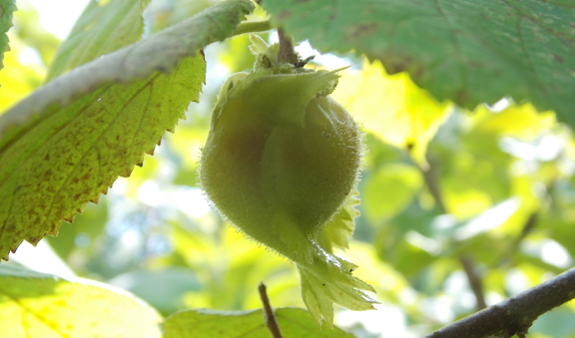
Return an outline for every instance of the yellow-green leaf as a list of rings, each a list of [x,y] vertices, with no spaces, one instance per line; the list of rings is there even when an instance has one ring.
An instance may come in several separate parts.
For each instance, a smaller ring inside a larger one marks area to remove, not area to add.
[[[183,59],[178,67],[169,74],[155,73],[147,79],[133,82],[129,85],[110,85],[75,100],[69,105],[63,108],[53,106],[35,119],[15,130],[10,136],[0,140],[0,201],[0,257],[7,259],[9,249],[14,252],[23,239],[35,244],[47,233],[55,235],[63,218],[71,222],[75,213],[81,210],[88,201],[96,202],[101,193],[105,193],[118,176],[129,176],[134,166],[143,164],[144,152],[152,153],[166,129],[173,129],[191,100],[196,102],[204,79],[205,63],[202,57]]]
[[[0,326],[3,337],[18,338],[36,337],[49,338],[74,337],[124,338],[156,338],[161,337],[159,325],[162,319],[155,310],[130,294],[122,291],[112,289],[108,286],[87,280],[68,281],[52,275],[37,273],[6,265],[0,266]]]
[[[366,177],[364,196],[365,197],[364,208],[369,219],[375,222],[390,218],[403,210],[415,197],[417,193],[423,186],[423,181],[421,173],[419,169],[412,165],[397,163],[389,163],[380,168],[370,176]]]
[[[0,71],[0,83],[3,87],[0,87],[0,115],[2,115],[4,110],[12,106],[25,97],[42,83],[43,73],[42,69],[28,65],[23,65],[18,61],[18,57],[25,47],[18,38],[11,41],[11,50],[5,53],[3,62],[6,67]]]
[[[189,337],[200,338],[269,338],[271,334],[265,324],[262,310],[240,311],[233,312],[227,311],[201,310],[182,311],[168,317],[162,325],[164,332],[163,338],[185,338]],[[274,312],[283,337],[290,338],[353,338],[354,336],[337,328],[320,327],[304,309],[296,308],[279,308]]]
[[[88,201],[97,201],[101,193],[105,193],[118,176],[128,176],[136,164],[142,165],[145,152],[151,153],[166,129],[172,130],[191,100],[197,102],[205,72],[205,63],[201,57],[184,59],[210,43],[223,39],[231,34],[245,14],[253,9],[253,4],[247,0],[234,0],[220,3],[177,25],[142,41],[84,65],[48,83],[0,117],[0,228],[0,258],[7,259],[9,250],[15,251],[23,239],[35,244],[47,233],[55,235],[63,218],[71,222],[75,213],[80,211]]]
[[[390,76],[385,73],[380,62],[377,61],[371,64],[365,63],[361,73],[347,73],[341,78],[337,87],[332,96],[345,107],[363,123],[365,129],[372,132],[384,140],[400,148],[409,150],[415,160],[421,165],[426,165],[425,154],[429,142],[435,134],[438,128],[447,118],[450,107],[448,102],[439,102],[426,92],[415,85],[405,73]]]

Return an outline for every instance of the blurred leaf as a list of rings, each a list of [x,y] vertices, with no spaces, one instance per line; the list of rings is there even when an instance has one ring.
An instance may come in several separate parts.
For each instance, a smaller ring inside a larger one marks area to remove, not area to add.
[[[575,312],[567,307],[559,307],[540,316],[534,323],[530,330],[531,331],[539,332],[545,334],[549,337],[558,338],[573,338],[575,330],[575,321],[571,320],[575,317]]]
[[[28,124],[11,130],[0,142],[0,200],[5,201],[0,206],[0,257],[7,259],[9,250],[15,251],[24,238],[35,245],[47,232],[55,236],[63,218],[71,222],[75,213],[82,210],[88,201],[97,202],[101,193],[105,193],[118,176],[129,176],[135,164],[143,165],[144,152],[151,154],[166,129],[172,130],[183,114],[190,101],[196,101],[204,79],[205,63],[202,57],[183,59],[178,67],[170,74],[155,73],[148,79],[133,82],[129,85],[110,85],[77,99],[65,108],[53,106]]]
[[[198,160],[200,157],[201,149],[206,139],[209,124],[206,117],[206,121],[198,118],[198,110],[201,110],[200,106],[194,106],[190,116],[178,126],[178,134],[170,135],[165,139],[168,141],[165,149],[168,154],[169,158],[176,166],[177,171],[174,176],[172,183],[178,185],[184,185],[194,187],[198,187]],[[206,88],[203,89],[204,96],[204,100],[208,99],[208,102],[204,101],[202,107],[211,107],[209,100],[205,95]]]
[[[400,74],[393,76],[389,76],[384,73],[380,62],[369,64],[365,61],[363,69],[360,73],[352,74],[346,73],[340,79],[333,97],[350,111],[362,123],[364,128],[390,143],[411,153],[415,161],[424,167],[426,163],[425,155],[429,141],[433,138],[438,127],[444,122],[448,115],[449,103],[439,103],[425,91],[417,87],[406,74]]]
[[[463,241],[473,237],[500,227],[504,225],[519,209],[521,205],[519,199],[515,197],[516,198],[511,198],[501,202],[488,209],[477,216],[454,229],[455,231],[453,235],[454,239],[458,241]]]
[[[224,338],[269,338],[271,334],[265,325],[262,310],[255,310],[239,312],[232,312],[208,310],[188,310],[179,312],[166,318],[162,326],[164,333],[164,338],[182,338],[186,337],[203,338],[211,338],[215,337]],[[275,310],[276,318],[283,336],[291,338],[317,338],[321,337],[338,338],[353,338],[354,336],[335,327],[330,329],[325,325],[320,328],[306,310],[298,308],[280,308]]]
[[[191,308],[247,309],[261,306],[261,302],[255,290],[258,284],[264,279],[268,285],[268,295],[277,302],[287,306],[303,306],[299,292],[299,283],[297,273],[289,261],[245,238],[242,234],[230,226],[225,226],[220,230],[215,238],[198,230],[184,229],[178,226],[172,226],[173,236],[171,236],[175,250],[178,254],[183,256],[188,267],[194,271],[202,286],[200,290],[188,292],[185,298],[184,304]]]
[[[220,63],[228,67],[229,71],[232,73],[243,71],[248,71],[252,69],[255,59],[254,55],[250,51],[248,47],[252,44],[250,40],[249,34],[243,34],[227,41],[226,40],[227,47],[224,53],[220,53],[218,56]]]
[[[428,251],[424,249],[424,246],[420,245],[414,245],[412,236],[410,236],[411,241],[409,240],[400,242],[396,249],[394,266],[397,270],[407,277],[414,277],[423,270],[430,267],[431,263],[438,259]],[[413,232],[407,234],[415,235],[418,233]],[[419,235],[415,238],[421,238]]]
[[[12,25],[12,14],[16,9],[15,0],[0,0],[0,70],[5,67],[3,63],[4,53],[9,50],[10,50],[8,37],[7,37],[6,33]]]
[[[145,301],[163,314],[169,314],[175,312],[183,307],[183,295],[187,292],[200,290],[202,286],[197,280],[192,270],[180,268],[169,268],[161,271],[135,271],[122,274],[108,281],[109,284],[119,287],[132,293]]]
[[[466,219],[477,215],[492,206],[495,202],[508,198],[511,187],[509,168],[514,159],[500,148],[498,135],[479,129],[475,129],[473,117],[462,113],[454,113],[448,123],[454,131],[450,131],[446,128],[439,130],[437,139],[431,144],[429,158],[433,171],[431,176],[436,178],[439,184],[439,188],[447,211],[460,219]]]
[[[377,135],[371,132],[367,132],[365,142],[365,148],[369,150],[365,155],[366,170],[374,170],[387,163],[402,162],[407,163],[412,162],[408,154],[396,147],[385,142]]]
[[[573,218],[575,214],[573,211],[573,207],[557,212],[546,213],[542,216],[540,222],[540,226],[543,231],[545,231],[545,235],[561,244],[569,252],[572,257],[575,257],[575,232],[573,228]]]
[[[159,314],[141,301],[126,293],[111,289],[107,286],[86,280],[68,281],[51,275],[35,273],[4,264],[0,269],[0,325],[4,337],[16,338],[35,337],[85,337],[118,338],[147,337],[152,338],[161,336],[158,325],[161,321]]]
[[[436,217],[441,213],[436,209],[426,209],[422,208],[418,201],[413,201],[410,205],[392,219],[383,224],[378,230],[374,243],[376,249],[380,258],[385,262],[391,264],[395,269],[403,274],[407,277],[412,277],[428,266],[431,262],[435,260],[443,248],[439,242],[432,238],[434,229],[432,225]]]
[[[531,138],[538,134],[540,131],[551,128],[555,122],[555,115],[551,112],[546,112],[538,114],[532,104],[527,103],[520,105],[511,102],[510,105],[501,111],[494,113],[484,105],[479,106],[474,112],[475,116],[475,121],[474,132],[483,134],[498,135],[503,135],[519,137],[527,137]]]
[[[547,272],[558,275],[562,273],[566,270],[555,265],[544,262],[539,255],[535,256],[532,254],[528,254],[520,252],[516,256],[514,260],[514,264],[518,266],[528,266],[539,269],[539,271]],[[536,285],[540,282],[543,277],[542,273],[537,276],[538,278],[534,281],[532,286]]]
[[[25,97],[42,83],[43,73],[42,69],[28,65],[23,65],[18,59],[21,53],[26,47],[16,39],[11,40],[11,50],[4,54],[4,65],[7,67],[0,71],[0,83],[3,87],[0,87],[0,116],[5,113],[6,109],[12,106]]]
[[[398,271],[388,262],[383,262],[378,256],[378,254],[374,248],[373,244],[352,240],[349,249],[346,253],[352,261],[356,261],[361,262],[361,266],[354,273],[361,279],[374,286],[376,290],[378,300],[382,300],[382,303],[389,302],[399,304],[407,311],[419,311],[416,297],[414,295],[415,291],[410,286],[405,276]],[[365,312],[357,315],[364,316],[372,315]],[[405,296],[408,292],[411,296],[409,300]]]
[[[149,31],[153,34],[161,30],[176,24],[215,4],[218,1],[210,0],[196,0],[192,1],[186,0],[158,0],[150,3],[145,13],[146,23],[146,31]]]
[[[62,259],[67,260],[75,249],[84,250],[100,236],[104,233],[104,230],[108,220],[108,204],[106,200],[102,200],[98,205],[88,203],[80,215],[76,216],[72,225],[66,225],[59,228],[57,237],[50,236],[46,237],[51,246]]]
[[[17,37],[19,39],[26,45],[34,49],[38,54],[44,66],[48,65],[60,43],[60,39],[45,29],[40,23],[40,19],[37,10],[29,3],[23,2],[19,4],[18,12],[15,12],[14,19],[15,24],[13,31]]]
[[[504,2],[496,0],[433,2],[422,2],[414,0],[380,0],[368,2],[325,2],[290,0],[267,0],[262,5],[272,14],[274,19],[298,40],[309,39],[314,47],[323,52],[356,50],[372,59],[381,60],[389,74],[407,71],[417,84],[428,90],[440,100],[450,99],[470,109],[483,102],[493,103],[505,96],[511,96],[518,102],[529,99],[540,111],[555,110],[562,121],[575,125],[573,85],[575,64],[575,32],[571,24],[575,17],[575,5],[572,1],[559,3],[530,0]]]
[[[190,169],[178,167],[178,171],[173,181],[173,184],[180,185],[184,185],[192,187],[196,187],[198,185],[197,168]]]
[[[143,18],[140,16],[151,0],[118,0],[102,1],[90,0],[82,15],[78,18],[67,39],[60,45],[50,66],[46,80],[49,81],[68,71],[100,56],[110,53],[135,42],[141,38],[143,31]]]
[[[372,222],[376,223],[384,218],[388,218],[393,216],[407,206],[414,198],[423,185],[423,181],[421,171],[412,165],[396,163],[381,165],[378,171],[364,178],[365,182],[364,193],[364,209]]]

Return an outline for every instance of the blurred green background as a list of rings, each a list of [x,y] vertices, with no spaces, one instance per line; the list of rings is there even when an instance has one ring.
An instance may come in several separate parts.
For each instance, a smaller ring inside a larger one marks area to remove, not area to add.
[[[304,43],[299,49],[302,56],[317,55],[310,67],[336,68],[351,65],[343,74],[334,96],[359,121],[365,133],[365,163],[359,188],[362,200],[353,244],[343,255],[360,266],[356,275],[375,287],[380,304],[374,312],[353,312],[340,308],[335,322],[360,337],[417,337],[476,311],[479,294],[470,288],[469,275],[473,275],[481,286],[485,303],[489,306],[546,280],[572,266],[575,247],[575,149],[571,129],[556,122],[553,112],[538,113],[530,104],[517,104],[505,98],[493,107],[481,106],[474,111],[465,111],[447,102],[438,102],[414,85],[404,73],[388,77],[379,64],[372,64],[355,55],[320,55]],[[249,70],[254,60],[248,49],[249,40],[245,34],[206,48],[208,71],[201,103],[191,105],[173,135],[168,132],[153,157],[147,155],[143,168],[136,167],[130,179],[119,178],[98,205],[89,204],[73,223],[61,225],[59,236],[46,238],[52,248],[76,275],[122,287],[142,298],[166,316],[180,309],[201,307],[223,310],[251,309],[261,307],[256,285],[265,281],[273,306],[302,306],[296,269],[286,260],[244,238],[212,210],[197,184],[197,160],[209,126],[209,115],[219,87],[230,73]],[[9,34],[12,51],[5,55],[5,68],[0,73],[0,112],[7,109],[42,84],[47,67],[60,41],[39,24],[39,17],[33,6],[21,2]],[[145,13],[147,36],[178,22],[210,5],[211,1],[154,0]],[[574,301],[541,316],[530,330],[530,338],[575,338]],[[262,33],[263,38],[272,42],[275,36]]]

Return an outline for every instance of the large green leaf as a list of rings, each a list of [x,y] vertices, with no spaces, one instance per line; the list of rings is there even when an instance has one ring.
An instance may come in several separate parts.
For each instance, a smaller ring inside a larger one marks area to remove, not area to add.
[[[531,100],[539,110],[555,110],[563,121],[575,126],[575,115],[571,112],[575,104],[575,30],[572,25],[575,18],[575,1],[513,0],[509,1],[489,0],[472,1],[468,0],[433,1],[405,0],[334,1],[266,0],[262,4],[287,31],[299,40],[307,39],[322,52],[345,51],[353,50],[365,54],[371,59],[380,59],[389,73],[407,71],[416,83],[429,91],[439,99],[449,99],[470,109],[482,102],[492,103],[505,96],[512,96],[516,101]]]
[[[4,265],[0,269],[0,325],[3,337],[17,338],[34,337],[71,337],[130,338],[134,337],[151,338],[161,337],[159,326],[162,318],[154,309],[127,293],[112,290],[107,286],[85,280],[72,281],[64,280],[52,275],[38,273]]]
[[[208,310],[194,310],[182,311],[168,317],[163,324],[164,338],[182,338],[186,337],[203,338],[269,338],[271,334],[265,324],[262,310],[257,310],[232,312]],[[306,310],[298,308],[279,308],[274,312],[283,337],[296,338],[353,338],[354,336],[335,327],[331,329],[324,325],[321,329]]]
[[[63,108],[52,106],[35,119],[22,127],[11,137],[0,142],[0,201],[0,257],[7,259],[8,250],[14,251],[24,238],[35,245],[46,233],[55,235],[62,219],[72,220],[75,213],[81,210],[88,201],[97,202],[101,193],[105,193],[118,176],[129,176],[135,164],[142,165],[145,151],[151,154],[167,128],[172,130],[183,114],[190,101],[197,101],[204,80],[205,64],[202,57],[184,59],[170,74],[153,73],[148,79],[135,81],[129,85],[116,84],[107,86],[79,98]]]
[[[15,0],[0,0],[0,70],[4,67],[3,63],[4,53],[9,50],[8,38],[5,33],[9,30],[12,25],[12,14],[16,9]]]
[[[0,118],[0,227],[0,258],[7,259],[9,250],[14,251],[24,239],[35,244],[47,233],[55,235],[62,218],[71,221],[75,213],[81,210],[88,201],[97,201],[101,193],[105,193],[118,176],[129,176],[134,165],[143,163],[144,152],[151,153],[166,129],[172,130],[191,100],[196,102],[204,80],[205,64],[201,57],[182,59],[208,44],[226,37],[233,31],[241,19],[253,6],[248,0],[224,2],[205,11],[183,23],[140,42],[80,67],[45,85]],[[162,74],[158,70],[172,73]]]
[[[135,42],[141,38],[143,31],[143,21],[141,15],[151,0],[114,0],[106,2],[91,0],[75,24],[67,39],[59,47],[48,71],[47,80],[51,80],[67,71],[103,55],[110,53]]]

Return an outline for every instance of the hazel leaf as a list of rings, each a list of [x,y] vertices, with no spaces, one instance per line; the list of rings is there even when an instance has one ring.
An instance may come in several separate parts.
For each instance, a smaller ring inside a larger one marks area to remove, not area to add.
[[[7,259],[9,250],[15,251],[24,238],[34,245],[48,233],[56,236],[62,218],[71,222],[76,212],[80,212],[88,201],[97,202],[101,193],[105,193],[118,176],[129,176],[134,166],[143,164],[144,152],[151,154],[165,131],[173,129],[191,101],[197,101],[204,80],[205,64],[202,56],[184,59],[170,74],[153,73],[148,79],[136,81],[128,85],[116,84],[103,87],[87,95],[78,98],[65,107],[52,106],[31,122],[19,128],[18,133],[0,143],[0,207],[0,257]]]
[[[262,310],[240,311],[219,311],[199,309],[178,312],[166,318],[162,326],[164,333],[163,338],[182,338],[186,337],[205,338],[217,337],[222,338],[270,338],[270,333],[265,324]],[[279,308],[275,310],[275,315],[283,337],[298,338],[353,338],[353,334],[347,333],[336,327],[331,328],[324,326],[320,328],[305,309],[295,308]]]
[[[135,337],[158,338],[162,336],[158,326],[162,319],[157,311],[132,295],[96,282],[84,280],[65,280],[53,275],[39,273],[4,264],[0,269],[0,325],[4,337],[16,338],[35,337],[99,337],[104,338]]]
[[[199,49],[212,42],[223,39],[231,34],[240,21],[254,7],[248,0],[235,0],[220,3],[175,26],[142,41],[79,67],[48,83],[0,117],[0,227],[0,258],[7,259],[9,250],[14,251],[24,239],[35,244],[48,233],[55,236],[62,220],[72,221],[75,212],[80,212],[88,201],[97,202],[101,193],[105,193],[118,176],[129,176],[135,164],[142,166],[145,152],[151,154],[166,129],[172,131],[190,101],[197,101],[205,75],[205,63],[202,57],[185,58],[196,55]]]
[[[471,110],[481,103],[492,104],[506,96],[512,97],[516,102],[531,101],[539,111],[555,110],[561,120],[575,127],[575,115],[571,112],[575,104],[575,93],[573,84],[575,80],[575,31],[572,24],[575,18],[575,3],[571,1],[558,2],[533,0],[511,1],[490,0],[472,1],[467,0],[435,1],[400,0],[340,1],[266,0],[262,4],[279,26],[284,26],[287,32],[299,40],[309,39],[310,43],[321,52],[347,52],[353,50],[370,58],[380,60],[389,74],[407,71],[415,83],[427,90],[439,100],[449,99]]]

